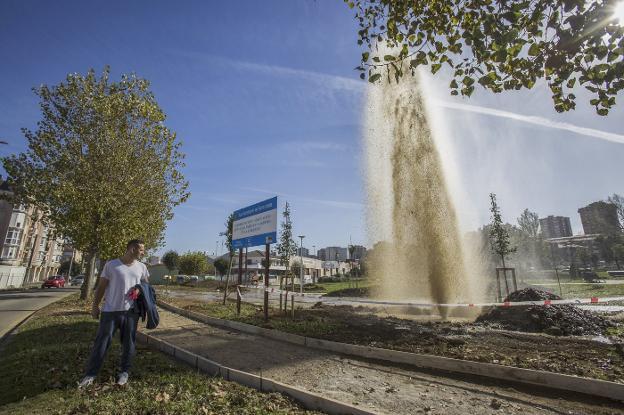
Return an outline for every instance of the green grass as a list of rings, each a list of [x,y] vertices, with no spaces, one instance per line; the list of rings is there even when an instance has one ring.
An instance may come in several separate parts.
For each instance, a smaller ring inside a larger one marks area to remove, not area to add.
[[[562,284],[563,299],[576,298],[605,297],[612,296],[624,296],[624,284],[614,284],[610,285],[604,284],[588,284],[576,285]],[[539,284],[532,284],[536,287],[555,294],[560,295],[559,286],[557,285],[539,286]]]
[[[159,298],[166,302],[176,306],[217,318],[241,322],[262,327],[270,328],[295,334],[315,337],[319,337],[339,332],[344,325],[323,317],[315,315],[308,310],[296,309],[294,321],[291,316],[290,303],[288,312],[285,314],[274,307],[269,310],[270,317],[269,322],[265,323],[262,307],[246,303],[241,303],[241,313],[237,317],[235,301],[230,299],[224,306],[221,302],[212,302],[208,303],[190,299],[188,300],[162,295]]]
[[[321,287],[325,290],[322,292],[329,293],[341,290],[348,288],[354,288],[358,287],[360,288],[369,287],[371,284],[371,282],[367,280],[361,280],[357,281],[345,281],[337,282],[317,283],[316,285]]]
[[[311,413],[301,409],[281,394],[264,394],[231,382],[202,375],[160,353],[139,346],[129,384],[120,388],[114,384],[115,364],[118,360],[120,348],[117,340],[114,341],[105,364],[97,380],[97,384],[83,391],[77,390],[76,383],[81,377],[96,332],[97,322],[88,317],[86,304],[79,301],[76,295],[49,306],[24,325],[0,355],[0,414],[206,414],[296,414]]]

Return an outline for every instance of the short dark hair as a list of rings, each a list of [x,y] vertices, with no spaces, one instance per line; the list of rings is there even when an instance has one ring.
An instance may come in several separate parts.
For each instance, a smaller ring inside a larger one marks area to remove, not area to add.
[[[143,240],[139,239],[131,239],[127,244],[126,249],[130,249],[131,247],[140,245],[144,245],[144,244]]]

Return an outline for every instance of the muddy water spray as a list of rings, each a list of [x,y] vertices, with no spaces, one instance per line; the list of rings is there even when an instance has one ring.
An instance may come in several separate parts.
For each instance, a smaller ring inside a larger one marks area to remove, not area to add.
[[[381,279],[379,296],[385,298],[406,298],[426,300],[436,303],[450,303],[471,301],[468,271],[465,266],[464,255],[458,230],[456,213],[447,189],[440,158],[426,114],[424,98],[418,84],[418,78],[412,81],[371,86],[368,95],[365,144],[368,208],[367,213],[368,230],[371,241],[385,241],[369,261],[371,274]]]

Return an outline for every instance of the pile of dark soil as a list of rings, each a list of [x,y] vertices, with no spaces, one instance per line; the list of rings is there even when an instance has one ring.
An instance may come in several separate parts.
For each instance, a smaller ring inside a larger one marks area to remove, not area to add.
[[[608,328],[614,326],[612,322],[599,315],[572,305],[563,305],[539,306],[517,306],[506,308],[500,307],[492,308],[477,318],[477,323],[493,323],[506,329],[529,332],[542,332],[554,335],[595,335],[604,334]],[[561,299],[557,296],[548,292],[532,289],[525,289],[511,293],[505,301],[536,301],[548,299]]]
[[[559,300],[562,298],[557,295],[544,291],[532,288],[526,288],[511,293],[504,301],[509,302],[533,301],[554,300]]]

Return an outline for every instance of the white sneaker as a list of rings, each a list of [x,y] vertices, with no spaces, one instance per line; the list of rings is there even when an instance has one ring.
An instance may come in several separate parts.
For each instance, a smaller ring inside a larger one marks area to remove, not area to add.
[[[127,372],[121,372],[118,378],[117,385],[124,386],[128,381],[129,376]]]
[[[94,383],[95,377],[93,376],[85,376],[78,384],[78,388],[81,389],[91,385]]]

